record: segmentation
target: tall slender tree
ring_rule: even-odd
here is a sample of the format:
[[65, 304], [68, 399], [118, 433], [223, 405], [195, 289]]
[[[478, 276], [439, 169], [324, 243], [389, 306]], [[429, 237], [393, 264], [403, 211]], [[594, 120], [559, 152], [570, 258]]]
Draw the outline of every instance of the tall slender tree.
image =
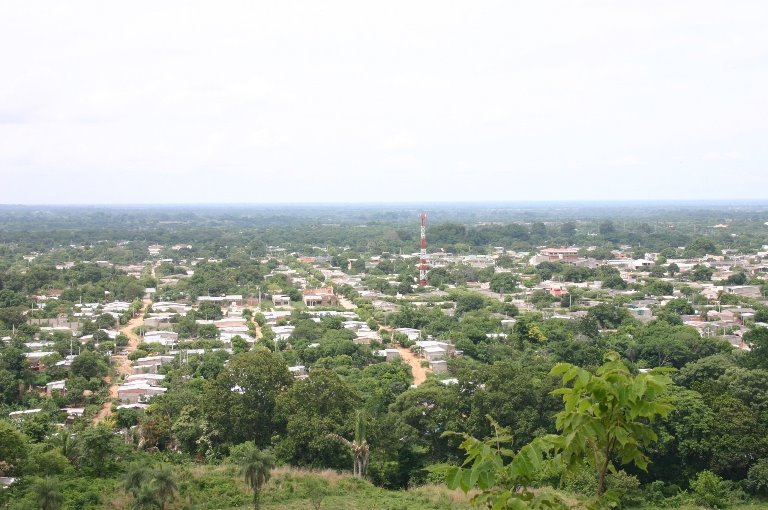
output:
[[356, 413], [355, 424], [355, 436], [352, 442], [337, 434], [329, 434], [328, 437], [340, 442], [349, 448], [353, 456], [353, 470], [354, 476], [365, 478], [370, 455], [370, 447], [366, 437], [366, 421], [367, 417], [364, 410], [361, 410]]
[[261, 492], [271, 476], [271, 471], [274, 467], [275, 462], [274, 458], [270, 452], [263, 450], [259, 450], [255, 444], [251, 443], [246, 443], [241, 446], [235, 456], [235, 462], [240, 466], [240, 473], [244, 478], [246, 482], [253, 491], [253, 497], [254, 509], [258, 510], [260, 506], [260, 502]]
[[62, 505], [64, 498], [58, 482], [55, 478], [47, 477], [37, 482], [34, 487], [34, 491], [38, 505], [40, 506], [41, 510], [58, 510]]
[[161, 466], [156, 469], [153, 473], [151, 481], [151, 486], [157, 495], [160, 502], [160, 506], [161, 510], [165, 508], [166, 502], [173, 498], [173, 496], [177, 489], [177, 486], [173, 477], [173, 472], [169, 467]]

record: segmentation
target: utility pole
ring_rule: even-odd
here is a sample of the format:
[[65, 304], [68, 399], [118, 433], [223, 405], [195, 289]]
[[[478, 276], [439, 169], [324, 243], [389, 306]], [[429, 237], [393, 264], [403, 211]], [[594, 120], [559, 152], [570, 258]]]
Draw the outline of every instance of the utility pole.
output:
[[427, 216], [425, 212], [420, 213], [420, 253], [419, 276], [419, 286], [427, 286], [427, 273], [428, 267], [426, 246], [427, 248], [426, 239], [426, 220]]

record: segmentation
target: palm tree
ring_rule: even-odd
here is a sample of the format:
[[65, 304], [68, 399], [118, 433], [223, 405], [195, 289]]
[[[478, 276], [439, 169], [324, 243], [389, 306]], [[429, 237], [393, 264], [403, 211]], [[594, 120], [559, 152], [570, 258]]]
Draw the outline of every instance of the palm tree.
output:
[[246, 482], [254, 492], [254, 510], [259, 510], [260, 494], [263, 487], [268, 481], [271, 475], [271, 470], [274, 466], [274, 457], [267, 451], [259, 450], [254, 443], [248, 443], [237, 460], [237, 462], [240, 467], [240, 474], [244, 477]]
[[167, 467], [159, 467], [154, 472], [152, 478], [152, 487], [156, 494], [160, 502], [160, 508], [163, 510], [166, 501], [172, 499], [173, 495], [177, 488], [171, 469]]
[[66, 431], [62, 431], [52, 436], [51, 443], [60, 449], [61, 453], [71, 461], [75, 458], [75, 442], [70, 434]]
[[64, 499], [59, 486], [58, 481], [54, 478], [46, 477], [35, 484], [34, 491], [36, 498], [41, 510], [58, 510], [61, 506]]
[[152, 487], [148, 485], [144, 485], [138, 491], [134, 493], [135, 498], [131, 510], [152, 510], [159, 506], [162, 507], [163, 503], [160, 499], [158, 495]]
[[366, 439], [366, 414], [364, 410], [356, 412], [355, 429], [355, 437], [352, 442], [337, 434], [329, 434], [328, 437], [340, 442], [346, 446], [351, 450], [353, 457], [353, 470], [354, 476], [365, 478], [370, 454], [370, 447]]
[[125, 490], [131, 493], [136, 497], [142, 486], [144, 486], [149, 479], [149, 472], [145, 466], [138, 464], [134, 464], [128, 468], [128, 470], [123, 480], [123, 486]]

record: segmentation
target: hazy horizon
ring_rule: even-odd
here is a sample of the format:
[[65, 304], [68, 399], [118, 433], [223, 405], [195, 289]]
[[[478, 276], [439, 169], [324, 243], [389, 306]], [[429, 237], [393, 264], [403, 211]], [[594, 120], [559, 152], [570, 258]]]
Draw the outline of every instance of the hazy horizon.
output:
[[195, 203], [191, 202], [167, 203], [71, 203], [67, 204], [45, 203], [0, 203], [0, 208], [30, 208], [39, 207], [62, 208], [230, 208], [287, 208], [337, 208], [354, 207], [369, 208], [382, 207], [426, 209], [430, 207], [445, 208], [460, 207], [477, 208], [506, 207], [545, 207], [555, 205], [565, 207], [595, 207], [616, 208], [642, 206], [657, 207], [693, 207], [768, 206], [768, 199], [684, 199], [680, 200], [658, 199], [615, 200], [525, 200], [503, 201], [400, 201], [320, 202], [220, 202]]

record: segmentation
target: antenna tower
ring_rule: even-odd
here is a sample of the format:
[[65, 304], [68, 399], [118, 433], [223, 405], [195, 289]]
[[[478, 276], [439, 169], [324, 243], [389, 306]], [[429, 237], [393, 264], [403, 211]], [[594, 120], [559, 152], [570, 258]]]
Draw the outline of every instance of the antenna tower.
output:
[[420, 252], [419, 275], [419, 285], [423, 286], [427, 285], [427, 272], [428, 268], [426, 246], [427, 248], [426, 239], [426, 221], [427, 215], [423, 211], [420, 215]]

